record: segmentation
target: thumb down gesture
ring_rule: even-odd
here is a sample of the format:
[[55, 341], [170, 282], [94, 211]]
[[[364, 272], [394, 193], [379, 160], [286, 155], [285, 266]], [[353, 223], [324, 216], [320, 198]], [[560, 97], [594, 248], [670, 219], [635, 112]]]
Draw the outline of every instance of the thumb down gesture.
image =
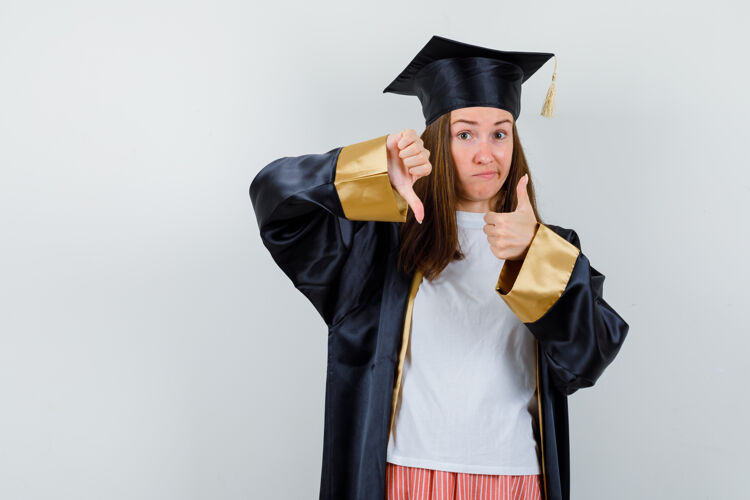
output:
[[527, 188], [528, 182], [528, 174], [525, 174], [519, 181], [516, 188], [518, 202], [515, 211], [506, 213], [487, 212], [484, 217], [486, 224], [483, 229], [487, 236], [492, 253], [501, 260], [522, 260], [525, 256], [538, 228], [538, 223], [530, 201]]
[[432, 167], [429, 161], [430, 152], [424, 148], [424, 143], [415, 130], [407, 129], [400, 132], [391, 134], [387, 137], [386, 144], [388, 155], [388, 173], [390, 182], [393, 187], [406, 201], [413, 212], [416, 220], [421, 224], [424, 217], [424, 208], [422, 202], [413, 190], [413, 184], [419, 178], [427, 175], [431, 172]]

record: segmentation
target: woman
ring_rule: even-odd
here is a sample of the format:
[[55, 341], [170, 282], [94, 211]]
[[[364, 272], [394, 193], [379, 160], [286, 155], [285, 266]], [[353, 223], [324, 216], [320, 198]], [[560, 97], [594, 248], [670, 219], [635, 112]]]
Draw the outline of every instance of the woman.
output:
[[323, 460], [320, 499], [467, 498], [569, 498], [567, 395], [593, 384], [618, 353], [629, 326], [602, 298], [603, 275], [590, 266], [574, 230], [541, 223], [536, 211], [532, 186], [517, 132], [521, 84], [553, 54], [494, 51], [434, 36], [386, 91], [419, 96], [427, 124], [423, 135], [407, 130], [319, 154], [280, 158], [264, 167], [251, 182], [250, 194], [264, 245], [299, 290], [306, 295], [329, 327]]

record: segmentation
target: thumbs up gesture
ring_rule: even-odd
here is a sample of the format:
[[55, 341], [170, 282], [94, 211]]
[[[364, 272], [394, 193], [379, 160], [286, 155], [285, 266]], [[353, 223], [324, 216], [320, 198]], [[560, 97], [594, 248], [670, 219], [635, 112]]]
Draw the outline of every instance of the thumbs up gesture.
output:
[[528, 180], [528, 173], [519, 180], [516, 188], [518, 203], [516, 209], [512, 212], [507, 213], [487, 212], [484, 217], [486, 224], [483, 228], [489, 242], [492, 253], [501, 260], [523, 260], [539, 225], [529, 199], [527, 188]]
[[388, 174], [392, 186], [406, 201], [411, 208], [417, 221], [421, 224], [424, 217], [424, 206], [413, 190], [413, 184], [419, 178], [427, 175], [431, 172], [432, 167], [429, 161], [430, 152], [424, 148], [424, 143], [415, 130], [407, 129], [400, 132], [388, 135], [386, 142], [386, 146], [388, 153]]

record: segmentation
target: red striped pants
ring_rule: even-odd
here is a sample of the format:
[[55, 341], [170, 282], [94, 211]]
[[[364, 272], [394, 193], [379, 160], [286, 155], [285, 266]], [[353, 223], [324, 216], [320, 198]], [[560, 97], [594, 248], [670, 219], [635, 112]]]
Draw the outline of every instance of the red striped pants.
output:
[[540, 483], [541, 475], [493, 475], [451, 472], [422, 468], [403, 466], [387, 462], [386, 477], [387, 500], [541, 500]]

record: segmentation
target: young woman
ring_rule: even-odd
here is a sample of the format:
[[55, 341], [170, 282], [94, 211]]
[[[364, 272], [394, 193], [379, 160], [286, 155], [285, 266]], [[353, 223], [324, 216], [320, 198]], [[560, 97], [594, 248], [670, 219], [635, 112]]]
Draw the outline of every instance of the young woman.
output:
[[542, 223], [537, 211], [532, 184], [517, 132], [521, 84], [553, 54], [500, 52], [434, 36], [386, 91], [419, 96], [427, 124], [420, 138], [413, 129], [316, 154], [281, 158], [265, 166], [251, 182], [250, 195], [264, 244], [277, 264], [318, 311], [329, 328], [321, 499], [569, 499], [567, 395], [593, 384], [618, 353], [629, 326], [602, 298], [604, 276], [589, 265], [574, 230]]

